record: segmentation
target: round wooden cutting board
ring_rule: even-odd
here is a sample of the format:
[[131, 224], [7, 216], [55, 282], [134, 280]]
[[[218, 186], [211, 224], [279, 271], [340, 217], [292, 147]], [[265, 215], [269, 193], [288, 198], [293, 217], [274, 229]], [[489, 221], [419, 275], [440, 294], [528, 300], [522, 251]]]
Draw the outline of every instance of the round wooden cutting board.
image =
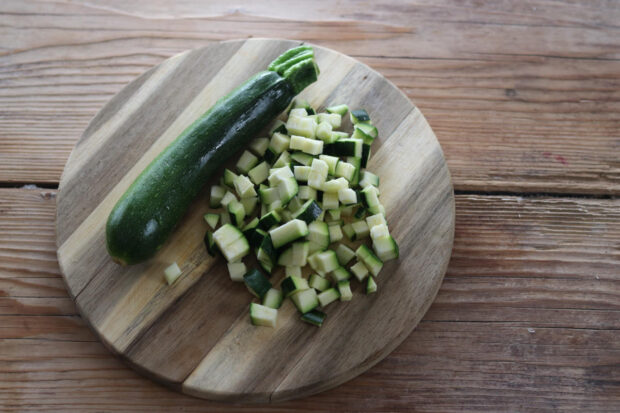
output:
[[[331, 104], [347, 103], [351, 108], [366, 108], [378, 129], [380, 137], [374, 142], [369, 169], [381, 177], [381, 201], [385, 206], [391, 232], [400, 246], [400, 259], [387, 262], [377, 279], [378, 293], [368, 296], [355, 280], [353, 301], [335, 303], [326, 308], [327, 320], [321, 329], [302, 322], [289, 299], [279, 311], [277, 329], [251, 326], [247, 309], [252, 298], [242, 283], [233, 283], [229, 278], [224, 260], [208, 257], [202, 239], [207, 228], [202, 216], [207, 210], [207, 190], [196, 200], [167, 244], [151, 261], [123, 268], [112, 261], [105, 248], [105, 225], [109, 212], [138, 174], [185, 128], [223, 96], [257, 72], [265, 69], [270, 61], [299, 42], [281, 40], [253, 39], [219, 43], [171, 57], [130, 83], [99, 112], [76, 145], [66, 165], [58, 191], [57, 232], [58, 259], [69, 290], [81, 314], [108, 348], [137, 370], [166, 385], [191, 395], [212, 399], [242, 401], [273, 401], [300, 397], [331, 388], [358, 375], [382, 359], [404, 340], [424, 315], [439, 290], [451, 253], [454, 230], [454, 198], [449, 172], [438, 141], [420, 111], [389, 81], [362, 63], [334, 51], [316, 46], [315, 53], [321, 72], [319, 80], [300, 94], [319, 110]], [[165, 283], [162, 270], [176, 260], [184, 274], [171, 287]]]

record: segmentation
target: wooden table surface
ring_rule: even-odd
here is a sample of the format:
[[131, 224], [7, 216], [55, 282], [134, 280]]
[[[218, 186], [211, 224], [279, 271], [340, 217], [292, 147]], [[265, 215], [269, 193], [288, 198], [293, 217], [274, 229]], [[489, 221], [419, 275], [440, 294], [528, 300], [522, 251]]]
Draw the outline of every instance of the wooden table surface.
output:
[[[291, 2], [185, 1], [140, 2], [113, 0], [35, 1], [3, 0], [0, 4], [0, 411], [152, 412], [284, 411], [620, 411], [620, 94], [620, 2], [613, 0], [460, 1], [456, 0]], [[81, 320], [63, 284], [56, 258], [54, 226], [56, 188], [69, 152], [92, 116], [127, 83], [152, 66], [181, 51], [224, 39], [270, 37], [306, 40], [350, 55], [373, 67], [399, 86], [424, 113], [443, 147], [452, 174], [456, 197], [456, 233], [452, 260], [437, 299], [419, 326], [391, 355], [358, 378], [325, 393], [292, 402], [247, 406], [208, 402], [172, 392], [138, 375], [110, 354]]]

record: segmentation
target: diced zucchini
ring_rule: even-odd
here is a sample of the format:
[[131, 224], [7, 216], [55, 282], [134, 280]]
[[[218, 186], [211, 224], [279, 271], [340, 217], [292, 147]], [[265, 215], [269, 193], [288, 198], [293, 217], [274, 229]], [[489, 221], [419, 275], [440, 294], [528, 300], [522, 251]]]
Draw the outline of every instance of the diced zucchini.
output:
[[287, 167], [283, 167], [270, 169], [270, 173], [268, 179], [270, 186], [275, 187], [280, 181], [285, 180], [290, 178], [294, 178], [294, 175], [290, 167], [286, 166]]
[[288, 131], [286, 130], [285, 123], [284, 121], [277, 119], [274, 123], [269, 133], [270, 136], [277, 132], [285, 134], [288, 134]]
[[314, 138], [317, 125], [316, 121], [312, 118], [300, 116], [289, 116], [289, 117], [286, 123], [286, 127], [289, 133], [289, 134], [302, 136], [308, 138]]
[[302, 200], [316, 200], [317, 198], [317, 190], [308, 186], [300, 186], [299, 189], [298, 197]]
[[350, 241], [355, 241], [356, 239], [356, 234], [351, 224], [349, 223], [342, 226], [342, 231], [347, 237]]
[[310, 174], [311, 168], [310, 166], [306, 166], [302, 165], [300, 166], [296, 165], [295, 167], [294, 165], [294, 175], [296, 180], [300, 182], [307, 182]]
[[278, 158], [279, 153], [276, 153], [275, 149], [273, 149], [270, 145], [265, 152], [263, 157], [265, 161], [269, 164], [273, 164], [276, 160], [277, 156]]
[[360, 157], [354, 156], [350, 156], [346, 158], [346, 159], [348, 163], [353, 165], [355, 169], [355, 172], [352, 178], [352, 180], [350, 180], [350, 184], [352, 187], [357, 185], [359, 181], [360, 176], [361, 164], [361, 155]]
[[365, 144], [371, 145], [378, 135], [378, 131], [376, 127], [369, 123], [359, 123], [354, 126], [354, 136], [356, 134], [362, 138]]
[[227, 207], [230, 202], [237, 199], [233, 193], [229, 191], [227, 191], [223, 198], [222, 197], [221, 204], [222, 206]]
[[230, 217], [230, 216], [227, 210], [226, 211], [222, 211], [220, 214], [220, 217], [221, 225], [230, 224], [231, 224]]
[[215, 185], [211, 187], [210, 192], [210, 199], [209, 206], [212, 208], [217, 208], [221, 206], [221, 202], [223, 198], [226, 193], [227, 192], [225, 188], [220, 186]]
[[242, 198], [240, 202], [241, 202], [244, 208], [246, 217], [247, 216], [252, 215], [258, 203], [258, 197], [254, 196], [255, 197], [243, 198]]
[[287, 208], [291, 213], [297, 212], [302, 206], [303, 205], [298, 196], [297, 196], [292, 199], [291, 200], [288, 205]]
[[295, 293], [290, 296], [291, 299], [299, 311], [304, 314], [316, 308], [319, 304], [316, 291], [315, 289], [309, 288], [308, 289], [302, 290]]
[[[260, 247], [263, 241], [263, 238], [268, 237], [268, 233], [260, 228], [255, 227], [255, 228], [244, 229], [243, 233], [251, 247], [256, 248]], [[258, 221], [257, 218], [254, 219]]]
[[293, 255], [292, 246], [290, 246], [280, 253], [278, 257], [278, 262], [277, 260], [278, 265], [287, 267], [289, 266], [293, 266]]
[[319, 159], [327, 163], [328, 167], [328, 174], [331, 175], [335, 175], [336, 170], [338, 162], [339, 162], [339, 158], [334, 156], [328, 155], [319, 155]]
[[367, 277], [369, 272], [367, 267], [366, 267], [362, 261], [357, 261], [352, 267], [351, 265], [351, 270], [356, 277], [360, 282], [364, 280], [363, 279]]
[[302, 277], [302, 270], [301, 266], [289, 266], [285, 267], [285, 274], [289, 276], [293, 276]]
[[390, 236], [390, 234], [387, 225], [383, 224], [379, 224], [374, 226], [370, 229], [370, 235], [371, 239], [376, 240], [386, 237]]
[[337, 209], [339, 205], [338, 198], [338, 193], [336, 192], [324, 192], [323, 197], [322, 203], [323, 209]]
[[373, 277], [371, 276], [369, 276], [367, 280], [366, 289], [366, 294], [371, 294], [376, 292], [377, 290], [377, 285]]
[[308, 154], [301, 152], [293, 152], [291, 156], [292, 160], [298, 163], [303, 166], [310, 166], [314, 157]]
[[279, 199], [279, 192], [277, 188], [268, 187], [264, 185], [260, 185], [259, 188], [258, 193], [262, 203], [265, 205], [269, 205]]
[[[314, 115], [316, 112], [314, 108], [310, 105], [308, 101], [304, 100], [305, 99], [295, 98], [291, 106], [292, 109], [301, 108], [305, 110], [308, 115]], [[300, 59], [305, 59], [309, 57], [313, 56], [313, 52], [310, 48], [310, 50], [304, 51]]]
[[356, 124], [370, 121], [370, 118], [366, 110], [362, 109], [359, 109], [355, 110], [351, 110], [350, 113], [350, 117], [351, 123]]
[[374, 186], [367, 186], [361, 191], [362, 199], [363, 204], [369, 208], [371, 207], [375, 207], [380, 204], [377, 192]]
[[346, 216], [351, 216], [353, 213], [353, 206], [344, 206], [340, 208], [341, 214], [341, 216], [345, 217]]
[[255, 138], [250, 142], [249, 147], [257, 156], [262, 157], [267, 149], [269, 145], [269, 138], [263, 137], [259, 138]]
[[[282, 201], [279, 199], [275, 201], [268, 205], [268, 212], [270, 212], [275, 211], [279, 213], [282, 213], [283, 208]], [[283, 220], [285, 220], [284, 215], [282, 215]]]
[[323, 191], [326, 192], [332, 192], [337, 194], [340, 190], [345, 189], [347, 189], [349, 185], [348, 181], [344, 178], [340, 177], [340, 178], [330, 180], [325, 182], [323, 186]]
[[385, 216], [386, 213], [385, 208], [382, 204], [379, 204], [378, 206], [371, 208], [369, 208], [369, 212], [373, 213], [374, 214], [379, 213]]
[[229, 245], [223, 250], [220, 248], [223, 254], [228, 262], [235, 262], [240, 260], [250, 252], [249, 245], [245, 237], [241, 236], [238, 240]]
[[308, 261], [313, 269], [320, 272], [324, 274], [332, 271], [339, 267], [339, 263], [336, 255], [334, 251], [330, 250], [328, 250], [321, 252], [317, 252], [312, 255], [308, 257]]
[[332, 134], [332, 143], [338, 140], [345, 139], [349, 138], [350, 137], [348, 133], [340, 131], [333, 131]]
[[236, 169], [242, 174], [246, 174], [254, 167], [258, 164], [258, 158], [253, 154], [249, 151], [245, 150], [242, 154], [236, 164]]
[[213, 238], [213, 234], [211, 231], [207, 231], [204, 236], [203, 241], [206, 247], [207, 251], [209, 255], [215, 257], [219, 251], [219, 249], [215, 243], [214, 239]]
[[164, 271], [164, 273], [165, 279], [168, 285], [172, 285], [179, 277], [182, 273], [182, 272], [177, 263], [173, 262], [172, 264], [167, 267]]
[[322, 210], [319, 206], [314, 200], [310, 199], [305, 202], [293, 215], [293, 218], [302, 220], [308, 224], [310, 224], [317, 219], [320, 214], [321, 214]]
[[364, 143], [362, 149], [361, 163], [360, 164], [361, 168], [366, 168], [370, 159], [371, 153], [371, 146], [368, 144]]
[[333, 280], [337, 283], [343, 280], [347, 280], [352, 277], [351, 276], [350, 272], [344, 267], [340, 266], [333, 270], [331, 275]]
[[266, 276], [259, 270], [254, 268], [248, 272], [243, 276], [243, 280], [247, 288], [252, 294], [260, 299], [262, 299], [267, 292], [272, 288], [272, 285]]
[[273, 308], [255, 303], [251, 303], [249, 312], [252, 325], [261, 326], [265, 326], [275, 328], [277, 321], [277, 315], [278, 311]]
[[258, 217], [255, 217], [247, 223], [242, 229], [242, 232], [244, 232], [244, 236], [246, 236], [245, 231], [257, 228], [259, 220]]
[[281, 291], [274, 288], [270, 288], [264, 296], [262, 301], [262, 305], [271, 308], [275, 309], [279, 309], [283, 301], [283, 294]]
[[328, 170], [329, 168], [326, 162], [319, 159], [314, 159], [312, 163], [311, 170], [308, 180], [308, 186], [322, 191], [323, 186], [326, 181], [328, 174]]
[[313, 243], [319, 246], [319, 249], [324, 249], [328, 247], [330, 243], [329, 233], [329, 229], [327, 223], [318, 221], [313, 221], [308, 226], [308, 240]]
[[303, 221], [298, 219], [294, 219], [280, 226], [269, 231], [273, 244], [274, 248], [278, 249], [282, 246], [297, 239], [308, 235], [309, 231], [307, 224]]
[[376, 129], [373, 125], [367, 124], [358, 124], [354, 126], [354, 131], [351, 137], [357, 139], [361, 139], [365, 145], [370, 146], [374, 140], [377, 134]]
[[243, 221], [245, 217], [245, 210], [243, 204], [237, 200], [233, 200], [228, 204], [227, 208], [230, 218], [232, 224], [237, 227], [241, 227], [243, 225]]
[[361, 158], [363, 150], [363, 140], [359, 139], [351, 138], [347, 138], [345, 139], [341, 139], [331, 144], [325, 148], [325, 153], [330, 154], [337, 156], [346, 156], [357, 157]]
[[[288, 150], [290, 142], [290, 137], [284, 134], [276, 132], [272, 135], [268, 149], [271, 149], [276, 156], [285, 151]], [[266, 151], [265, 155], [268, 153]]]
[[304, 314], [300, 317], [302, 321], [303, 321], [316, 326], [321, 327], [326, 317], [326, 314], [320, 311], [316, 310], [312, 310]]
[[379, 187], [379, 176], [372, 173], [366, 170], [365, 170], [361, 172], [361, 178], [359, 182], [360, 187], [364, 188], [371, 185], [377, 187]]
[[337, 163], [335, 176], [340, 177], [344, 177], [347, 181], [352, 182], [355, 176], [356, 169], [355, 166], [347, 162], [341, 161]]
[[209, 213], [208, 213], [204, 215], [204, 219], [209, 226], [213, 229], [215, 229], [220, 218], [219, 214]]
[[307, 280], [301, 277], [294, 276], [290, 276], [283, 279], [281, 283], [281, 289], [285, 297], [288, 297], [297, 292], [310, 288]]
[[229, 275], [231, 280], [237, 282], [241, 282], [245, 280], [243, 278], [247, 271], [246, 265], [242, 262], [237, 262], [235, 263], [229, 263], [227, 264]]
[[312, 288], [316, 289], [318, 291], [323, 291], [327, 290], [330, 286], [330, 281], [325, 278], [317, 274], [312, 274], [309, 279], [309, 287]]
[[229, 224], [225, 224], [213, 233], [213, 238], [216, 244], [227, 260], [229, 262], [237, 262], [249, 252], [249, 244], [239, 229]]
[[288, 116], [296, 116], [307, 117], [308, 115], [308, 113], [305, 108], [301, 107], [294, 107], [289, 111]]
[[271, 240], [271, 237], [267, 234], [262, 240], [259, 246], [256, 251], [256, 256], [258, 261], [262, 268], [266, 270], [270, 274], [276, 263], [276, 252]]
[[365, 218], [366, 212], [366, 208], [363, 206], [359, 206], [356, 210], [354, 216], [357, 220], [362, 220]]
[[368, 227], [372, 230], [373, 227], [377, 225], [387, 225], [384, 215], [380, 214], [376, 214], [367, 217], [366, 220]]
[[369, 231], [368, 224], [364, 221], [358, 221], [351, 223], [351, 225], [355, 233], [355, 239], [358, 240], [362, 239], [368, 236], [369, 235]]
[[328, 210], [329, 219], [330, 221], [339, 220], [341, 217], [341, 212], [340, 208], [338, 209], [334, 209]]
[[[293, 266], [304, 267], [307, 263], [307, 259], [309, 251], [309, 246], [307, 241], [302, 241], [293, 243], [290, 247], [283, 251], [278, 258], [278, 263], [279, 265], [288, 267]], [[285, 275], [295, 275], [293, 274], [288, 274]]]
[[343, 301], [349, 301], [352, 299], [353, 295], [350, 287], [350, 283], [348, 280], [338, 281], [338, 291], [340, 295], [340, 300]]
[[316, 134], [316, 138], [320, 139], [323, 142], [327, 141], [331, 141], [331, 139], [333, 127], [329, 122], [324, 121], [319, 123], [317, 127], [315, 132]]
[[372, 274], [372, 275], [377, 276], [382, 269], [383, 263], [372, 251], [372, 250], [365, 245], [361, 245], [356, 251], [356, 255], [366, 266]]
[[396, 242], [392, 236], [389, 235], [384, 237], [373, 239], [373, 248], [379, 258], [384, 262], [389, 260], [394, 259], [399, 257], [399, 250], [398, 246]]
[[327, 248], [313, 241], [310, 241], [309, 244], [309, 254], [313, 254], [316, 252], [318, 252], [326, 250]]
[[331, 303], [339, 299], [340, 298], [340, 294], [336, 288], [329, 288], [320, 293], [317, 297], [319, 301], [320, 307], [324, 308]]
[[224, 169], [223, 179], [223, 183], [227, 186], [231, 188], [235, 187], [234, 186], [234, 180], [237, 176], [238, 175], [228, 169]]
[[331, 243], [340, 241], [343, 237], [343, 234], [340, 226], [337, 222], [333, 225], [328, 225], [329, 234], [330, 242]]
[[340, 265], [343, 266], [347, 265], [355, 256], [355, 252], [350, 248], [347, 246], [343, 244], [338, 244], [335, 251]]
[[257, 227], [266, 231], [270, 229], [274, 226], [280, 223], [282, 220], [281, 216], [279, 215], [277, 211], [271, 211], [261, 217], [258, 223]]
[[322, 123], [326, 122], [330, 124], [334, 129], [341, 128], [342, 118], [341, 114], [335, 113], [319, 113], [318, 116], [319, 125]]
[[298, 194], [298, 190], [299, 186], [295, 178], [289, 178], [280, 181], [277, 186], [278, 190], [279, 198], [283, 205], [287, 205], [290, 200]]
[[[356, 192], [352, 189], [348, 188], [343, 188], [338, 191], [338, 198], [341, 203], [347, 205], [353, 204], [357, 203], [357, 196]], [[342, 179], [344, 178], [339, 178]]]
[[343, 116], [347, 113], [349, 109], [347, 105], [345, 104], [340, 104], [338, 105], [334, 105], [326, 108], [327, 113], [335, 113], [340, 115]]
[[292, 162], [292, 160], [289, 152], [285, 150], [279, 155], [273, 165], [274, 168], [289, 167], [290, 169]]

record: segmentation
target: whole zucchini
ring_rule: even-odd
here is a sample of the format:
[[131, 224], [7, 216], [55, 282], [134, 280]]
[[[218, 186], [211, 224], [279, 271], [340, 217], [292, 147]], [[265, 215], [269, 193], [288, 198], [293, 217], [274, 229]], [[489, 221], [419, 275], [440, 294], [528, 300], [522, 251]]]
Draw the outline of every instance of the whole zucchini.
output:
[[192, 201], [206, 184], [211, 174], [261, 130], [278, 116], [290, 103], [295, 95], [316, 80], [319, 72], [314, 60], [313, 49], [308, 46], [300, 46], [286, 52], [271, 63], [269, 70], [260, 72], [223, 98], [186, 129], [148, 165], [119, 200], [109, 215], [106, 227], [106, 240], [108, 252], [114, 260], [123, 265], [139, 263], [153, 256], [168, 238]]

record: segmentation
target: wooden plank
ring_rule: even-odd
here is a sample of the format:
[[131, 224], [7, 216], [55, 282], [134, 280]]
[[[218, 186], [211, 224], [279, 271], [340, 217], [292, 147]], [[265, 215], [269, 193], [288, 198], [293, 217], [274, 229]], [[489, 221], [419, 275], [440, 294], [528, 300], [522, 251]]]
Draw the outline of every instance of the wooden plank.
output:
[[[620, 273], [620, 200], [459, 196], [458, 194], [455, 246], [449, 271], [437, 299], [418, 328], [390, 356], [360, 377], [335, 389], [303, 400], [267, 405], [236, 406], [199, 400], [169, 391], [141, 377], [112, 357], [81, 322], [62, 322], [61, 313], [70, 312], [60, 304], [44, 318], [35, 307], [24, 314], [14, 306], [9, 329], [0, 328], [0, 404], [21, 412], [58, 411], [125, 411], [148, 412], [182, 410], [190, 412], [345, 411], [369, 410], [381, 412], [412, 409], [424, 411], [617, 411], [620, 407], [620, 348], [617, 337], [620, 326]], [[16, 209], [40, 216], [54, 215], [55, 199], [39, 197], [41, 190], [3, 189], [0, 198], [10, 197]], [[22, 290], [2, 291], [3, 298], [23, 300], [22, 296], [47, 297], [50, 290], [35, 283]], [[22, 224], [16, 234], [29, 237], [29, 217], [15, 218], [0, 214], [0, 226]], [[43, 220], [36, 226], [44, 235], [46, 248], [53, 253], [53, 222]], [[32, 280], [28, 273], [12, 273], [11, 278]], [[50, 328], [31, 319], [47, 319]], [[46, 277], [60, 282], [58, 274]], [[4, 314], [0, 313], [0, 325], [4, 325]]]
[[[443, 146], [457, 189], [610, 194], [620, 194], [620, 166], [617, 161], [620, 100], [616, 41], [619, 29], [613, 23], [620, 20], [620, 11], [608, 2], [530, 2], [523, 4], [484, 2], [477, 7], [466, 7], [460, 2], [447, 0], [440, 2], [419, 1], [394, 8], [386, 1], [359, 14], [350, 3], [338, 3], [338, 10], [300, 6], [291, 11], [269, 3], [257, 10], [255, 5], [233, 8], [226, 2], [217, 2], [207, 7], [194, 1], [165, 6], [160, 2], [144, 6], [108, 0], [85, 5], [36, 2], [25, 4], [10, 0], [2, 4], [0, 20], [5, 26], [0, 33], [12, 47], [0, 55], [0, 111], [0, 181], [57, 183], [70, 150], [90, 120], [106, 101], [136, 76], [170, 55], [214, 41], [249, 36], [301, 38], [358, 57], [394, 81], [426, 113]], [[175, 20], [169, 16], [188, 17]]]

